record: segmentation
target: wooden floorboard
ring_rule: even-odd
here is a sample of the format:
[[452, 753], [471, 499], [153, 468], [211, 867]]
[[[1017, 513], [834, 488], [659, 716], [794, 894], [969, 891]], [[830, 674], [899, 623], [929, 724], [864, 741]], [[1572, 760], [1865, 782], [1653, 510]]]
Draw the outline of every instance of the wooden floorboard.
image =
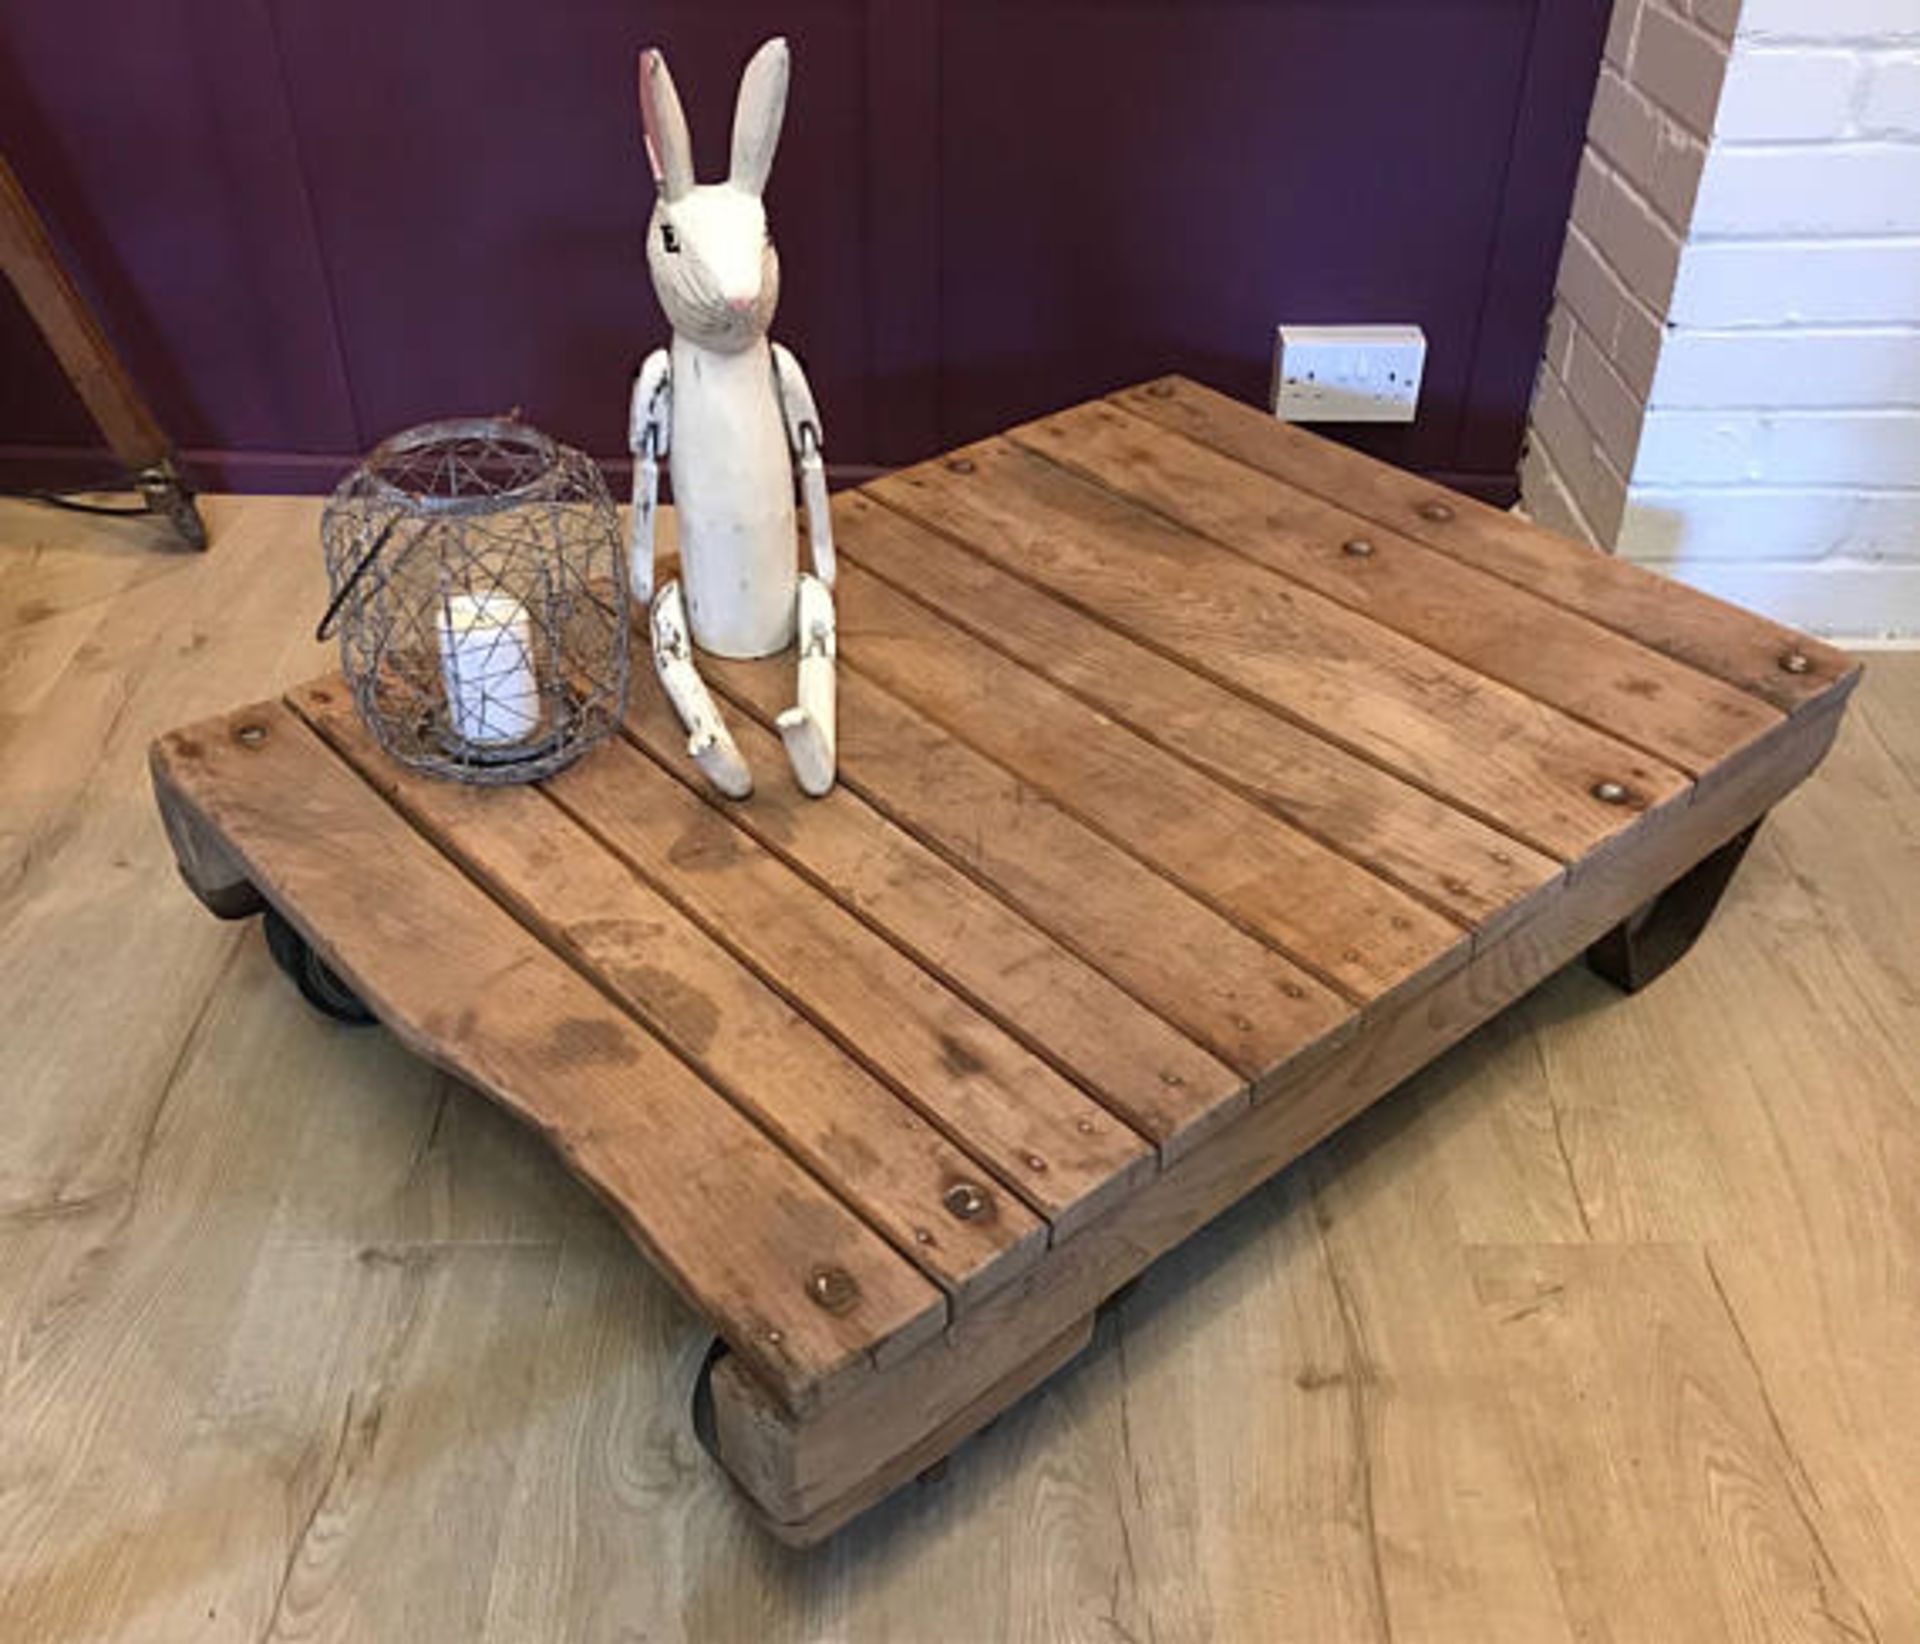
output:
[[810, 1556], [784, 1552], [752, 1528], [686, 1430], [685, 1403], [706, 1333], [542, 1144], [375, 1033], [317, 1020], [273, 971], [254, 928], [211, 921], [178, 884], [144, 782], [151, 736], [322, 672], [317, 500], [213, 499], [210, 555], [169, 555], [163, 530], [0, 505], [0, 933], [0, 1430], [0, 1637], [19, 1640], [357, 1638], [752, 1641], [1143, 1640], [1904, 1640], [1920, 1636], [1920, 1196], [1914, 1057], [1920, 1022], [1920, 655], [1875, 655], [1831, 759], [1765, 828], [1711, 930], [1683, 965], [1632, 1002], [1569, 970], [1152, 1269], [1102, 1323], [1090, 1351], [922, 1484]]

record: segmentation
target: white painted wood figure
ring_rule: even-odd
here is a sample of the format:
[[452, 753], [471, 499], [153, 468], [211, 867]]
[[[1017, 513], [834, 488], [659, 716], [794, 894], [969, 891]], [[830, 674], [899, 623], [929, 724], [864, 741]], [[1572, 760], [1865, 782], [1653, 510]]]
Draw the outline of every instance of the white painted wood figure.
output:
[[[818, 796], [832, 787], [835, 769], [833, 555], [818, 413], [799, 361], [767, 335], [778, 299], [779, 269], [762, 198], [783, 121], [789, 70], [787, 42], [774, 38], [759, 48], [743, 73], [736, 104], [730, 174], [724, 184], [696, 185], [687, 123], [666, 61], [656, 49], [640, 54], [639, 95], [648, 158], [657, 190], [646, 246], [654, 287], [674, 333], [672, 347], [649, 355], [633, 384], [629, 436], [635, 458], [631, 566], [634, 595], [651, 608], [655, 668], [689, 735], [689, 752], [719, 791], [737, 799], [751, 792], [751, 775], [696, 667], [695, 649], [734, 659], [772, 655], [800, 638], [796, 705], [780, 717], [782, 735], [801, 788]], [[662, 455], [670, 465], [681, 543], [681, 582], [653, 590], [658, 468]], [[800, 574], [795, 504], [796, 474], [806, 510], [813, 575]]]

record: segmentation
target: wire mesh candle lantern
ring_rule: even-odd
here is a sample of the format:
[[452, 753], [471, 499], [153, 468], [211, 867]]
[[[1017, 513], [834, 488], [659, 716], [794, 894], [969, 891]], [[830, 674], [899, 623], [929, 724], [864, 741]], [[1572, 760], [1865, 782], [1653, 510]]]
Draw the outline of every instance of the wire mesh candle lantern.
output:
[[332, 598], [319, 635], [338, 629], [343, 669], [361, 714], [381, 746], [408, 766], [477, 784], [534, 780], [561, 769], [610, 733], [624, 710], [628, 679], [628, 595], [619, 518], [597, 468], [588, 458], [514, 419], [453, 419], [412, 428], [385, 441], [337, 488], [324, 511], [322, 535]]

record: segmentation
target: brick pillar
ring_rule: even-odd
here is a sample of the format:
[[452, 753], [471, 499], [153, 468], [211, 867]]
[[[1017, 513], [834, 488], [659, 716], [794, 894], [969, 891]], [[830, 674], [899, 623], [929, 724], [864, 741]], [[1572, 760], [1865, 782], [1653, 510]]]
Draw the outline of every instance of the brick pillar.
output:
[[1920, 4], [1913, 0], [1616, 0], [1533, 407], [1522, 482], [1524, 504], [1542, 521], [1799, 624], [1838, 634], [1920, 633]]

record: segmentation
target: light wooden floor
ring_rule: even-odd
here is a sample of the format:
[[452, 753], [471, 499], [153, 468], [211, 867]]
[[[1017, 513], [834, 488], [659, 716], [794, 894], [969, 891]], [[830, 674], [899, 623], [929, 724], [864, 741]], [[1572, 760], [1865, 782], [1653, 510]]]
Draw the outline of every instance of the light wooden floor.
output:
[[177, 882], [145, 786], [150, 736], [320, 670], [314, 503], [213, 498], [210, 556], [163, 552], [152, 530], [0, 505], [0, 1639], [676, 1640], [1506, 1641], [1920, 1640], [1920, 656], [1876, 656], [1835, 756], [1765, 831], [1708, 938], [1681, 969], [1632, 1002], [1571, 970], [1154, 1269], [1104, 1323], [1086, 1358], [923, 1483], [815, 1555], [784, 1553], [751, 1531], [687, 1429], [686, 1395], [705, 1343], [696, 1324], [538, 1144], [373, 1033], [324, 1024], [272, 970], [257, 929], [209, 919]]

